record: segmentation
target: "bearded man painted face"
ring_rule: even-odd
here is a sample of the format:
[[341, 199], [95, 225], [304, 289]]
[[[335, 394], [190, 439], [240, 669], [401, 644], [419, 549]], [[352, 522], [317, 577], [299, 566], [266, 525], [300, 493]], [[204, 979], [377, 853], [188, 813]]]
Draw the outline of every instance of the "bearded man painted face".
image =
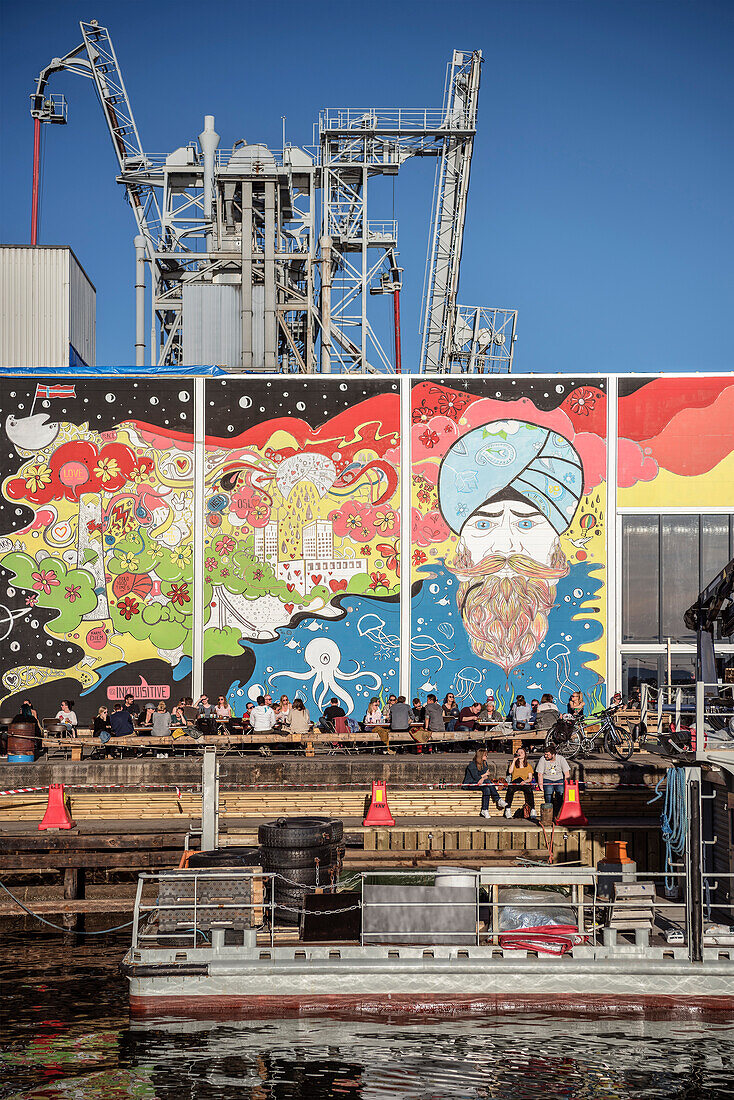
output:
[[568, 440], [557, 433], [525, 421], [496, 421], [468, 433], [454, 444], [443, 460], [439, 474], [439, 505], [448, 525], [460, 535], [455, 558], [446, 565], [458, 577], [457, 605], [475, 654], [509, 672], [530, 659], [545, 636], [558, 582], [569, 573], [569, 563], [560, 546], [559, 536], [571, 523], [583, 490], [583, 473], [580, 458]]

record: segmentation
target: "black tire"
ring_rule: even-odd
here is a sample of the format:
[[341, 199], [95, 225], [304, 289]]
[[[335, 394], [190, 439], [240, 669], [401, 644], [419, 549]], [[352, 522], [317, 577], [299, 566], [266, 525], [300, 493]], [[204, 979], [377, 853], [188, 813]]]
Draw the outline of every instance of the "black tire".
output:
[[604, 743], [606, 751], [611, 755], [622, 761], [628, 761], [634, 752], [634, 736], [628, 731], [619, 726], [613, 725], [614, 737], [610, 731], [605, 734]]
[[581, 739], [578, 731], [574, 728], [570, 731], [570, 735], [561, 739], [557, 739], [554, 735], [555, 727], [548, 731], [544, 743], [544, 751], [550, 749], [560, 753], [568, 759], [574, 759], [579, 753], [581, 749]]
[[233, 847], [229, 848], [217, 849], [211, 851], [195, 852], [190, 855], [188, 865], [191, 868], [241, 867], [260, 866], [262, 857], [259, 848], [251, 847]]
[[292, 889], [297, 890], [296, 884], [310, 887], [318, 885], [323, 887], [332, 884], [338, 879], [340, 870], [338, 864], [306, 868], [282, 868], [277, 873], [280, 877], [275, 879], [276, 899], [280, 896], [281, 887], [286, 890]]
[[262, 855], [263, 867], [269, 870], [284, 868], [307, 867], [313, 867], [317, 858], [322, 865], [336, 863], [341, 849], [336, 845], [324, 845], [319, 847], [295, 849], [263, 848]]
[[343, 822], [327, 818], [301, 817], [299, 818], [282, 818], [260, 826], [258, 832], [258, 840], [263, 847], [285, 849], [301, 849], [337, 843], [343, 838]]

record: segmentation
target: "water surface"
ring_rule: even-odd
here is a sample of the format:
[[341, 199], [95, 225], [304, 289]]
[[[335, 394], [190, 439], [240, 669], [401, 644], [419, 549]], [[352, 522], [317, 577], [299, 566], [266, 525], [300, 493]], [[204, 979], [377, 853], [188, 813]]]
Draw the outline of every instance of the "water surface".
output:
[[117, 969], [128, 943], [124, 933], [71, 950], [55, 935], [4, 937], [0, 968], [2, 1027], [0, 1034], [0, 1100], [35, 1098], [170, 1100], [324, 1100], [331, 1097], [358, 1100], [607, 1100], [730, 1100], [734, 1093], [734, 1022], [669, 1022], [609, 1018], [569, 1020], [533, 1013], [479, 1019], [380, 1022], [327, 1019], [294, 1019], [222, 1023], [162, 1021], [131, 1025], [127, 1012], [127, 985]]

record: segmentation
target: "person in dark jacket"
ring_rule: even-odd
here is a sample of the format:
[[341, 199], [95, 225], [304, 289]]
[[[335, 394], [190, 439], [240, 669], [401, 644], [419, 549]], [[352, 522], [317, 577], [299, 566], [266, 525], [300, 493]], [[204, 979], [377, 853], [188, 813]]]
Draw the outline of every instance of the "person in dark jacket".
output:
[[110, 723], [113, 737], [120, 737], [134, 734], [133, 718], [129, 710], [125, 708], [119, 702], [114, 705], [113, 712], [110, 719]]
[[487, 757], [487, 750], [479, 747], [466, 769], [462, 787], [466, 789], [477, 788], [481, 789], [482, 795], [482, 804], [480, 815], [485, 818], [490, 818], [489, 807], [490, 799], [500, 809], [506, 808], [507, 802], [500, 797], [496, 788], [489, 779]]

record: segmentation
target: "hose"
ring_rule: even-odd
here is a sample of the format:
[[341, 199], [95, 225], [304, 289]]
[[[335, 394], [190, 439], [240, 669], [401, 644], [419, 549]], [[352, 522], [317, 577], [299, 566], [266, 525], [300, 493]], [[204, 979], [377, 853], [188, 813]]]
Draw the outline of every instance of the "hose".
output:
[[[71, 930], [47, 920], [34, 912], [18, 898], [0, 881], [0, 888], [23, 910], [28, 914], [43, 924], [55, 930], [67, 933]], [[130, 921], [120, 925], [105, 929], [96, 931], [85, 931], [79, 935], [102, 935], [131, 927], [134, 922]]]
[[670, 894], [676, 886], [676, 880], [673, 874], [673, 855], [682, 856], [685, 850], [688, 827], [686, 796], [686, 781], [684, 767], [671, 766], [668, 770], [665, 778], [660, 780], [655, 788], [656, 796], [647, 804], [651, 804], [664, 795], [660, 788], [662, 783], [666, 782], [664, 807], [661, 816], [661, 830], [666, 849], [665, 878], [665, 889]]

